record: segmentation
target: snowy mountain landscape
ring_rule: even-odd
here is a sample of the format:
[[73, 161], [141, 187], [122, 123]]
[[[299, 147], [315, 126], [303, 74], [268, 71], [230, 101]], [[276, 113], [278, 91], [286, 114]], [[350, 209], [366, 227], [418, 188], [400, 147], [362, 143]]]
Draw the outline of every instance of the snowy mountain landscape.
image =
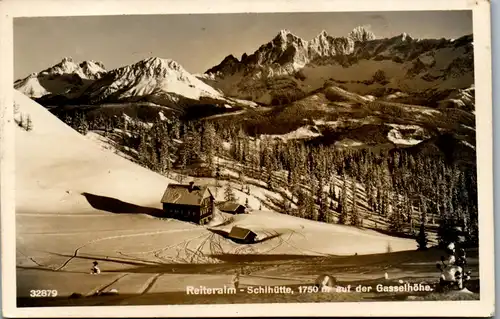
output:
[[[255, 100], [265, 104], [279, 103], [282, 99], [295, 100], [323, 87], [326, 81], [358, 94], [384, 97], [399, 92], [405, 102], [413, 95], [428, 97], [427, 105], [446, 99], [448, 95], [460, 88], [469, 88], [473, 83], [473, 47], [472, 36], [465, 36], [457, 40], [441, 39], [415, 39], [404, 33], [396, 37], [385, 39], [376, 39], [374, 34], [358, 26], [347, 37], [335, 38], [323, 31], [310, 41], [303, 40], [287, 30], [282, 30], [272, 41], [263, 45], [251, 55], [244, 54], [239, 60], [230, 54], [218, 65], [208, 70], [203, 78], [213, 86], [220, 89], [228, 95]], [[392, 95], [392, 99], [397, 101], [400, 97]]]
[[84, 61], [77, 65], [71, 58], [63, 58], [61, 62], [47, 69], [37, 73], [34, 73], [23, 79], [15, 82], [14, 87], [26, 95], [33, 98], [39, 98], [48, 95], [65, 95], [72, 96], [85, 88], [88, 84], [102, 76], [106, 71], [101, 63], [93, 61]]
[[[76, 63], [70, 58], [15, 82], [17, 263], [18, 301], [21, 306], [41, 305], [28, 297], [33, 283], [58, 290], [59, 297], [47, 302], [51, 305], [261, 302], [297, 302], [297, 298], [267, 295], [244, 300], [242, 296], [186, 300], [183, 282], [210, 287], [228, 286], [235, 271], [240, 273], [242, 286], [273, 285], [301, 286], [313, 284], [319, 272], [331, 274], [341, 283], [373, 284], [385, 277], [386, 282], [434, 282], [442, 246], [455, 239], [457, 227], [467, 249], [473, 277], [470, 296], [457, 298], [478, 299], [476, 136], [473, 42], [472, 34], [455, 39], [417, 39], [405, 33], [389, 38], [380, 38], [364, 27], [357, 27], [344, 37], [334, 37], [323, 31], [308, 41], [285, 29], [253, 52], [237, 58], [231, 54], [202, 74], [191, 74], [177, 60], [153, 56], [108, 71], [103, 63], [91, 60]], [[170, 184], [206, 186], [216, 201], [212, 220], [205, 226], [167, 216], [161, 198]], [[380, 293], [337, 297], [321, 293], [299, 301], [346, 301], [380, 299]], [[256, 242], [242, 243], [230, 238], [233, 227], [243, 227], [255, 233]], [[425, 294], [399, 296], [388, 292], [383, 300], [427, 300]], [[242, 206], [247, 213], [235, 214], [224, 212], [219, 204], [227, 202]], [[99, 261], [102, 272], [99, 276], [89, 276], [90, 262]], [[102, 296], [114, 288], [120, 295]]]

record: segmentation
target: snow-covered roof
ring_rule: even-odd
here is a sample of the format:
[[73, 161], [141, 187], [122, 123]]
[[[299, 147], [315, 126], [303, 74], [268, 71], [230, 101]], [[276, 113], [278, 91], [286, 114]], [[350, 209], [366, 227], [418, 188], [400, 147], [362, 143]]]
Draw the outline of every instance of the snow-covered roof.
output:
[[161, 203], [167, 203], [184, 205], [199, 206], [204, 198], [212, 196], [207, 186], [202, 186], [191, 184], [187, 185], [181, 184], [169, 184], [166, 189], [162, 198]]
[[229, 237], [236, 239], [241, 239], [241, 240], [245, 239], [252, 234], [255, 235], [256, 235], [254, 232], [249, 229], [236, 226], [234, 226], [231, 230], [229, 234]]

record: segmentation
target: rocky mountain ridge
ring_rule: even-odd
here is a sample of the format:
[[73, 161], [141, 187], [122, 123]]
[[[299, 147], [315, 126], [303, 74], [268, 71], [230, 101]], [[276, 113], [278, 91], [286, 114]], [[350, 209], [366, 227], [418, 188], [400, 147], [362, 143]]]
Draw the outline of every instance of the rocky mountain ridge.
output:
[[273, 104], [282, 95], [293, 95], [295, 100], [323, 86], [329, 81], [350, 91], [366, 95], [386, 95], [398, 90], [409, 93], [426, 94], [430, 91], [467, 89], [473, 85], [473, 35], [466, 35], [458, 39], [416, 39], [405, 33], [391, 38], [376, 38], [374, 34], [359, 26], [346, 37], [331, 37], [325, 30], [310, 41], [304, 40], [287, 30], [282, 30], [269, 42], [261, 46], [252, 55], [243, 54], [240, 60], [229, 54], [221, 63], [208, 70], [200, 79], [230, 96], [247, 99], [266, 104]]

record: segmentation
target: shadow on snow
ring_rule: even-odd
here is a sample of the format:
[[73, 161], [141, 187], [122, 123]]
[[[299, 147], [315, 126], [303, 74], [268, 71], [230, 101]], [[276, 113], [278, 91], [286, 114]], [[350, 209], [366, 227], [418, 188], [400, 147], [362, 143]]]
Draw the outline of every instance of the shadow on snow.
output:
[[84, 192], [82, 194], [86, 199], [91, 206], [96, 209], [109, 212], [116, 214], [146, 214], [155, 217], [163, 217], [164, 213], [162, 209], [141, 206], [129, 203], [113, 198]]

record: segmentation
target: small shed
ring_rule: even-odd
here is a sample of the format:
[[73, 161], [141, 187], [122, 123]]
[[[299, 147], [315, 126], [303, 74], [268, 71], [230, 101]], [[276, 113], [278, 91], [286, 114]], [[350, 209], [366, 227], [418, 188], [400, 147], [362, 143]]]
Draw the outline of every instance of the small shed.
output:
[[233, 214], [245, 214], [246, 212], [246, 207], [240, 204], [230, 201], [225, 201], [227, 202], [223, 202], [218, 205], [218, 209], [223, 212]]
[[254, 243], [257, 236], [257, 234], [249, 229], [241, 227], [235, 226], [233, 226], [228, 236], [234, 241], [240, 243]]

